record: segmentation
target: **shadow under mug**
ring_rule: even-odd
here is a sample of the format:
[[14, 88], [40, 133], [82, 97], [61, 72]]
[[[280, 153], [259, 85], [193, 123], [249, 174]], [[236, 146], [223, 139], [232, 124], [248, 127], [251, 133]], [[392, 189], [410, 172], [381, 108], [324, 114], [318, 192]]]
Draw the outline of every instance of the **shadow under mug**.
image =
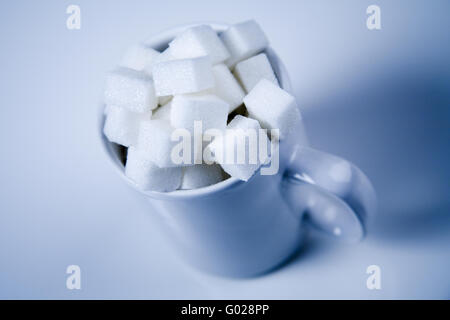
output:
[[[311, 225], [347, 242], [358, 242], [364, 237], [368, 223], [375, 213], [376, 201], [375, 192], [368, 178], [354, 165], [344, 159], [309, 148], [301, 120], [292, 134], [280, 143], [279, 172], [274, 175], [261, 175], [259, 171], [247, 182], [231, 178], [211, 186], [192, 190], [178, 190], [166, 193], [139, 190], [132, 181], [126, 177], [118, 146], [109, 142], [103, 134], [104, 116], [101, 112], [99, 127], [102, 141], [108, 156], [123, 179], [150, 201], [149, 211], [159, 214], [162, 221], [161, 227], [180, 255], [196, 267], [211, 273], [227, 276], [240, 277], [254, 276], [271, 270], [290, 258], [301, 245], [306, 225]], [[267, 47], [266, 53], [282, 88], [291, 92], [290, 82], [286, 69], [275, 52]], [[184, 25], [159, 34], [144, 42], [157, 50], [164, 50], [172, 39], [183, 30], [194, 25]], [[224, 31], [228, 25], [209, 23], [218, 32]]]

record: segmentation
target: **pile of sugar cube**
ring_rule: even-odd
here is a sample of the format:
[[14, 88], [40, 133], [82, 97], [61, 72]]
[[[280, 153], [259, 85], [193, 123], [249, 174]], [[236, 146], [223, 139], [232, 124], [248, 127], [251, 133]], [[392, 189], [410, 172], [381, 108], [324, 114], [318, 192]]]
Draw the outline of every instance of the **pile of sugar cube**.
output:
[[[211, 185], [231, 177], [246, 181], [259, 169], [263, 162], [236, 164], [219, 161], [209, 164], [201, 161], [195, 164], [174, 163], [171, 156], [175, 143], [171, 138], [173, 131], [179, 127], [193, 133], [195, 121], [202, 121], [202, 130], [217, 129], [227, 132], [231, 129], [279, 129], [278, 139], [283, 139], [301, 118], [294, 98], [280, 87], [265, 51], [269, 41], [256, 21], [251, 20], [231, 26], [219, 34], [210, 25], [201, 25], [188, 28], [175, 37], [161, 53], [144, 44], [138, 44], [128, 49], [119, 67], [108, 74], [104, 98], [106, 119], [104, 126], [104, 133], [108, 140], [127, 148], [125, 174], [139, 189], [164, 192], [180, 189], [195, 189]], [[212, 150], [236, 148], [223, 137], [200, 147]], [[265, 134], [263, 138], [270, 145], [269, 136]]]

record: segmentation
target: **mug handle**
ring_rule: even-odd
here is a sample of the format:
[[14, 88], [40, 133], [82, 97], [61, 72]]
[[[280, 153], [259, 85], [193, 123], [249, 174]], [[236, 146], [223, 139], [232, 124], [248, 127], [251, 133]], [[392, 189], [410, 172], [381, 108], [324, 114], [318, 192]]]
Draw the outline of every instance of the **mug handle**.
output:
[[333, 155], [304, 146], [296, 146], [283, 179], [282, 188], [282, 193], [292, 210], [300, 214], [315, 227], [347, 242], [359, 242], [367, 232], [367, 226], [374, 217], [376, 210], [376, 196], [373, 186], [365, 174], [357, 167], [348, 161]]

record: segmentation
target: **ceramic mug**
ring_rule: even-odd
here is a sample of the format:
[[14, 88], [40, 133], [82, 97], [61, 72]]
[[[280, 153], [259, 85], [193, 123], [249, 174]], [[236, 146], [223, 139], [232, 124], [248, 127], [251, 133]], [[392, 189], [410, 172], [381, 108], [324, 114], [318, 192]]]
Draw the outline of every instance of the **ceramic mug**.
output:
[[[159, 214], [163, 221], [161, 225], [179, 253], [194, 266], [211, 273], [237, 277], [257, 275], [271, 270], [290, 258], [301, 245], [306, 225], [313, 225], [336, 237], [349, 242], [360, 241], [365, 234], [368, 223], [375, 212], [375, 192], [369, 180], [356, 166], [345, 160], [308, 147], [302, 121], [288, 138], [280, 142], [279, 172], [274, 175], [261, 175], [259, 171], [247, 182], [231, 178], [211, 186], [192, 190], [181, 190], [165, 193], [140, 190], [126, 177], [118, 146], [109, 142], [102, 132], [104, 119], [103, 112], [99, 126], [103, 144], [109, 157], [124, 180], [150, 201], [149, 210]], [[269, 47], [266, 52], [281, 86], [285, 91], [291, 91], [289, 78], [286, 69], [275, 52]], [[191, 24], [168, 30], [144, 42], [157, 50], [163, 50], [172, 39]], [[226, 29], [228, 25], [210, 24], [218, 33]]]

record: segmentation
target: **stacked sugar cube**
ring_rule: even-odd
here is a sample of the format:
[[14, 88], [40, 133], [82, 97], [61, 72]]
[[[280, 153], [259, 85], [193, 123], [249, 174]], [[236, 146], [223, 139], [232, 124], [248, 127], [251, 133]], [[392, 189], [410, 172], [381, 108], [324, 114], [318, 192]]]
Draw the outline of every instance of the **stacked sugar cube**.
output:
[[[269, 137], [284, 139], [301, 117], [294, 98], [280, 87], [269, 60], [264, 52], [268, 45], [267, 38], [257, 23], [252, 20], [231, 26], [219, 35], [208, 25], [195, 26], [184, 31], [175, 37], [163, 52], [159, 52], [143, 44], [133, 46], [126, 53], [119, 67], [107, 76], [105, 94], [105, 119], [104, 134], [112, 142], [128, 148], [125, 169], [126, 176], [143, 190], [167, 192], [179, 189], [196, 189], [217, 183], [230, 176], [246, 181], [269, 159], [250, 160], [249, 154], [244, 155], [239, 163], [226, 160], [228, 155], [233, 155], [240, 139], [233, 135], [234, 130], [278, 129], [279, 135], [258, 134], [256, 140], [263, 145], [270, 145]], [[196, 135], [205, 133], [209, 129], [218, 130], [222, 135], [195, 143]], [[184, 138], [185, 133], [192, 147], [180, 149], [179, 138]], [[196, 121], [201, 121], [201, 128], [196, 127]], [[248, 117], [239, 114], [243, 109]], [[245, 147], [250, 145], [245, 139]]]

